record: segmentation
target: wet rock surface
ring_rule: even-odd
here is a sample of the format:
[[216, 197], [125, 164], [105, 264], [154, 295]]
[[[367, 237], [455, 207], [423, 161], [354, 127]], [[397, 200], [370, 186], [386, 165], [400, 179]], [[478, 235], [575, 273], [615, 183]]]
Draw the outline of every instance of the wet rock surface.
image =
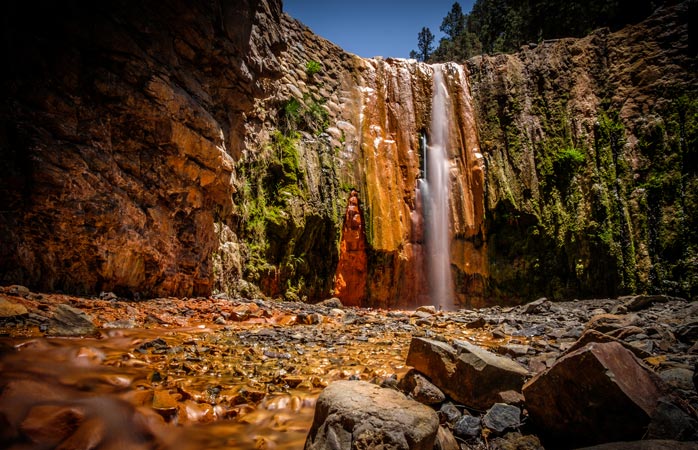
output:
[[[423, 311], [428, 317], [408, 311], [386, 311], [344, 307], [335, 300], [315, 305], [221, 296], [189, 299], [167, 298], [136, 302], [109, 295], [98, 298], [81, 298], [0, 287], [1, 298], [23, 314], [3, 316], [0, 329], [0, 404], [1, 440], [7, 448], [38, 448], [71, 444], [143, 448], [302, 448], [307, 438], [321, 391], [335, 381], [356, 380], [402, 390], [418, 407], [432, 410], [440, 423], [436, 442], [448, 448], [455, 440], [461, 449], [561, 447], [551, 436], [574, 416], [561, 405], [573, 409], [575, 398], [601, 399], [595, 410], [642, 429], [642, 433], [623, 440], [649, 438], [672, 442], [695, 439], [698, 398], [693, 381], [698, 356], [690, 343], [676, 337], [695, 320], [695, 304], [678, 299], [646, 303], [630, 312], [620, 312], [630, 299], [604, 299], [554, 303], [547, 305], [453, 311]], [[569, 396], [563, 401], [543, 400], [540, 408], [528, 387], [499, 388], [495, 401], [474, 383], [471, 396], [487, 406], [477, 409], [454, 399], [454, 386], [440, 386], [428, 370], [414, 370], [407, 363], [411, 344], [416, 341], [451, 350], [457, 361], [459, 347], [474, 347], [522, 367], [529, 387], [548, 377], [546, 395]], [[643, 373], [661, 391], [656, 402], [645, 391], [636, 402], [643, 420], [630, 417], [631, 407], [618, 410], [605, 399], [606, 384], [626, 397], [638, 398], [623, 382], [637, 382]], [[52, 319], [60, 306], [91, 322], [95, 332], [80, 339], [61, 334]], [[611, 314], [621, 318], [604, 333], [591, 329], [596, 317]], [[597, 436], [602, 428], [587, 405], [579, 408]], [[540, 410], [557, 416], [553, 426], [540, 420]], [[642, 341], [644, 358], [629, 350]], [[566, 448], [582, 447], [585, 442], [566, 440]], [[512, 346], [527, 347], [527, 351], [510, 352]], [[501, 414], [518, 408], [521, 414]], [[552, 375], [564, 372], [567, 380]], [[131, 430], [127, 436], [114, 430]], [[584, 335], [584, 346], [576, 343]]]

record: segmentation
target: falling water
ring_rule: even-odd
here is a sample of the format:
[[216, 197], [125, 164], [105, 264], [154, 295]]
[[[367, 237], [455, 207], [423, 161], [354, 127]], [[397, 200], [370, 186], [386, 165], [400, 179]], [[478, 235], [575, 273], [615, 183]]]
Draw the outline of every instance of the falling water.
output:
[[447, 146], [449, 140], [447, 106], [448, 94], [444, 81], [441, 65], [435, 65], [433, 79], [432, 113], [430, 133], [430, 140], [426, 148], [426, 184], [429, 188], [420, 192], [428, 205], [426, 215], [426, 229], [427, 261], [431, 300], [436, 305], [443, 309], [448, 310], [454, 308], [453, 294], [453, 285], [451, 273], [449, 244], [450, 240], [449, 225], [449, 164]]

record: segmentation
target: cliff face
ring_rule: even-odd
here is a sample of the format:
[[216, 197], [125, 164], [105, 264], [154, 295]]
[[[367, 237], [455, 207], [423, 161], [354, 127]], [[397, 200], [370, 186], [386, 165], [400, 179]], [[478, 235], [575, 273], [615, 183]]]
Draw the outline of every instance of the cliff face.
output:
[[210, 254], [218, 247], [213, 221], [230, 213], [234, 162], [246, 146], [255, 120], [248, 118], [256, 97], [263, 95], [262, 79], [280, 77], [276, 55], [284, 46], [280, 27], [281, 1], [190, 2], [176, 1], [136, 3], [112, 0], [92, 3], [10, 2], [3, 14], [3, 45], [7, 60], [2, 82], [0, 177], [0, 236], [0, 283], [23, 283], [39, 289], [87, 293], [111, 290], [124, 295], [189, 295], [209, 294], [214, 281]]
[[[187, 2], [172, 0], [147, 6], [109, 0], [92, 6], [43, 4], [41, 16], [12, 4], [5, 19], [3, 44], [12, 64], [2, 82], [0, 212], [0, 283], [23, 283], [38, 289], [91, 293], [109, 289], [123, 295], [166, 296], [207, 295], [214, 291], [312, 301], [336, 294], [348, 304], [394, 308], [430, 303], [427, 207], [418, 189], [432, 135], [434, 67], [408, 60], [361, 59], [342, 50], [282, 13], [278, 0]], [[558, 297], [659, 290], [682, 295], [696, 295], [696, 39], [687, 28], [693, 1], [657, 13], [645, 23], [612, 34], [601, 30], [586, 38], [530, 45], [514, 55], [485, 56], [441, 67], [446, 93], [445, 155], [448, 177], [448, 259], [458, 305], [480, 306], [488, 302], [514, 302], [542, 295]]]
[[530, 46], [513, 55], [485, 56], [468, 60], [474, 99], [477, 106], [478, 130], [487, 163], [487, 209], [488, 253], [491, 270], [488, 289], [492, 297], [511, 300], [543, 295], [555, 297], [606, 296], [639, 291], [660, 291], [689, 297], [696, 295], [696, 121], [697, 115], [696, 38], [688, 26], [688, 18], [696, 12], [695, 2], [685, 2], [671, 8], [660, 10], [644, 23], [613, 33], [601, 30], [581, 40], [567, 39]]

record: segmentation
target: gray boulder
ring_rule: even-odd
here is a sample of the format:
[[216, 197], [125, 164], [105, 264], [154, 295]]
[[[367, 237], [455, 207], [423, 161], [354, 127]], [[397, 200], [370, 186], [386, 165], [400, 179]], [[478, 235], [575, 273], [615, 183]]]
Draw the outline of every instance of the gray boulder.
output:
[[305, 443], [305, 450], [323, 450], [327, 449], [340, 450], [380, 448], [386, 450], [431, 450], [434, 446], [439, 424], [436, 412], [429, 407], [408, 398], [401, 393], [392, 389], [385, 389], [373, 384], [361, 381], [338, 381], [331, 384], [323, 391], [318, 399], [313, 423]]

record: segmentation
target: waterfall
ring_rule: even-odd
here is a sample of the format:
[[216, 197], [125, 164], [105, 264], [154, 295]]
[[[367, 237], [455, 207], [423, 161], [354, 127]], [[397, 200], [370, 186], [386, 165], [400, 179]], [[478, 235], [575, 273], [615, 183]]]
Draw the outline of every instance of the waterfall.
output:
[[422, 197], [426, 207], [425, 218], [428, 276], [430, 291], [431, 302], [444, 310], [454, 309], [453, 283], [450, 264], [449, 199], [449, 162], [447, 146], [449, 141], [448, 110], [447, 106], [448, 96], [441, 65], [434, 65], [432, 107], [429, 141], [426, 147], [425, 163], [426, 189], [420, 188]]

